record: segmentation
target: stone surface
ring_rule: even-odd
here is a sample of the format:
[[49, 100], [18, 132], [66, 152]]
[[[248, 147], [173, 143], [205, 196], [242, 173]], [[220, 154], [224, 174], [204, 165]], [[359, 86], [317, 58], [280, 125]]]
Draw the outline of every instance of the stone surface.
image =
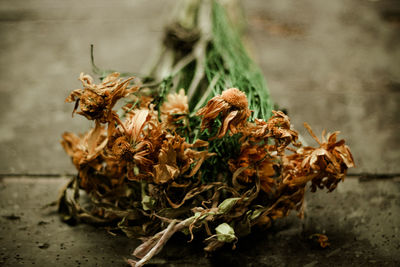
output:
[[[318, 134], [325, 128], [329, 131], [340, 130], [352, 149], [358, 167], [352, 173], [400, 173], [399, 109], [400, 97], [399, 4], [394, 0], [369, 1], [365, 0], [343, 0], [329, 1], [305, 0], [293, 2], [285, 0], [248, 0], [242, 2], [249, 21], [249, 37], [253, 41], [250, 50], [262, 68], [269, 85], [272, 97], [282, 108], [288, 109], [294, 125], [311, 142], [302, 126], [303, 121], [309, 122]], [[168, 22], [177, 1], [153, 0], [93, 1], [64, 1], [34, 0], [21, 2], [9, 0], [1, 0], [0, 5], [0, 78], [2, 82], [0, 88], [0, 173], [18, 174], [25, 173], [73, 173], [74, 169], [58, 142], [63, 131], [84, 132], [90, 125], [78, 116], [71, 120], [72, 104], [63, 104], [70, 90], [80, 87], [77, 78], [80, 72], [91, 73], [89, 46], [94, 43], [96, 62], [100, 67], [122, 71], [140, 72], [156, 53], [165, 23]]]
[[[202, 242], [198, 240], [188, 244], [188, 237], [179, 234], [169, 241], [163, 251], [152, 260], [148, 266], [309, 266], [400, 266], [400, 179], [382, 180], [367, 180], [355, 178], [349, 178], [332, 193], [320, 192], [307, 194], [307, 208], [303, 222], [294, 215], [275, 223], [273, 227], [266, 231], [260, 231], [242, 239], [238, 242], [236, 250], [232, 251], [229, 245], [208, 258], [204, 257]], [[0, 181], [0, 266], [126, 266], [123, 258], [129, 258], [132, 251], [140, 244], [140, 240], [130, 240], [123, 236], [112, 236], [104, 229], [85, 225], [69, 226], [60, 221], [55, 207], [43, 207], [56, 199], [60, 188], [66, 183], [68, 179], [52, 178], [5, 178]], [[324, 233], [329, 237], [330, 247], [323, 249], [310, 242], [309, 236], [315, 233]]]

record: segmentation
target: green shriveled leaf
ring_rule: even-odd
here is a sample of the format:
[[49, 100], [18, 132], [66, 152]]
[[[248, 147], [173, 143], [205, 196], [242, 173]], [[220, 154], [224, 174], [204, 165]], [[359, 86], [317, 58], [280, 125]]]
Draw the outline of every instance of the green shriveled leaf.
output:
[[234, 229], [228, 224], [226, 223], [222, 223], [215, 228], [217, 235], [218, 242], [219, 241], [229, 243], [230, 243], [236, 240], [237, 238], [235, 235]]
[[225, 213], [229, 212], [232, 208], [237, 202], [240, 198], [227, 198], [229, 199], [225, 199], [218, 207], [218, 211], [221, 213]]
[[155, 202], [155, 199], [154, 199], [147, 195], [144, 195], [142, 198], [142, 203], [141, 201], [143, 209], [143, 210], [148, 211], [148, 210], [152, 210], [154, 206]]
[[250, 221], [252, 221], [256, 219], [262, 214], [263, 210], [262, 209], [259, 209], [252, 211], [252, 213], [249, 217]]

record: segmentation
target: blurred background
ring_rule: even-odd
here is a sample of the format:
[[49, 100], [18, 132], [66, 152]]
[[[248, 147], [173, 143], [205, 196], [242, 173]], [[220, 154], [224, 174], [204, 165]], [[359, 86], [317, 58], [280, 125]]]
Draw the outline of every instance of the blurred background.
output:
[[[267, 81], [272, 100], [282, 108], [287, 110], [294, 126], [311, 145], [315, 145], [302, 126], [307, 121], [319, 137], [323, 129], [331, 131], [339, 130], [353, 152], [357, 167], [349, 172], [353, 177], [377, 178], [373, 184], [359, 185], [358, 180], [348, 181], [350, 187], [338, 192], [346, 196], [340, 200], [335, 197], [321, 202], [347, 205], [346, 201], [358, 204], [379, 195], [380, 199], [368, 206], [362, 206], [363, 213], [353, 209], [348, 211], [360, 224], [374, 222], [371, 206], [377, 211], [386, 208], [386, 215], [398, 214], [390, 225], [373, 226], [386, 229], [378, 245], [387, 244], [386, 256], [391, 257], [400, 250], [398, 215], [400, 211], [399, 192], [400, 160], [400, 0], [297, 0], [241, 0], [247, 20], [248, 47], [252, 56], [261, 68]], [[81, 87], [78, 78], [81, 71], [93, 75], [90, 60], [90, 45], [94, 44], [95, 63], [101, 68], [127, 72], [140, 73], [153, 58], [160, 44], [165, 25], [170, 21], [177, 0], [127, 0], [109, 1], [103, 0], [69, 1], [39, 0], [0, 0], [0, 176], [7, 177], [52, 176], [59, 176], [76, 173], [72, 164], [59, 143], [63, 131], [83, 132], [90, 128], [87, 120], [78, 116], [71, 118], [73, 104], [63, 103], [70, 91]], [[34, 196], [21, 198], [25, 191], [35, 187], [31, 181], [25, 180], [20, 184], [7, 180], [6, 185], [0, 186], [3, 196], [0, 200], [3, 217], [14, 215], [23, 221], [19, 205], [28, 205]], [[25, 238], [12, 234], [3, 240], [3, 256], [7, 246]], [[42, 184], [36, 188], [37, 192], [56, 190], [61, 183], [49, 180], [51, 189]], [[375, 240], [371, 229], [363, 228], [368, 241]], [[69, 239], [69, 228], [65, 228], [64, 238]], [[370, 254], [376, 249], [371, 245], [366, 251]], [[302, 263], [317, 264], [310, 258]], [[50, 202], [56, 196], [48, 194], [47, 198]], [[370, 265], [382, 262], [371, 259]], [[3, 226], [4, 233], [13, 228]], [[34, 198], [41, 198], [44, 194], [37, 194]], [[31, 219], [25, 219], [29, 228]], [[22, 261], [13, 254], [17, 263]], [[0, 257], [0, 265], [6, 261]], [[317, 216], [328, 216], [322, 212]]]
[[[400, 118], [399, 114], [400, 92], [400, 5], [398, 0], [339, 0], [329, 1], [307, 0], [298, 1], [280, 0], [249, 0], [241, 2], [248, 22], [247, 27], [250, 53], [261, 68], [266, 78], [273, 101], [283, 108], [287, 109], [295, 127], [307, 138], [302, 122], [308, 122], [319, 136], [323, 129], [330, 131], [340, 130], [353, 152], [357, 166], [351, 173], [390, 174], [400, 174]], [[80, 88], [80, 83], [77, 79], [81, 72], [92, 74], [90, 60], [90, 44], [94, 44], [96, 64], [101, 68], [140, 73], [157, 52], [165, 25], [171, 20], [171, 14], [178, 1], [168, 0], [79, 1], [75, 0], [66, 1], [32, 0], [22, 1], [0, 0], [0, 82], [0, 173], [47, 174], [74, 173], [73, 167], [58, 142], [63, 131], [83, 132], [90, 126], [78, 116], [71, 120], [72, 104], [64, 104], [64, 99], [72, 89]]]

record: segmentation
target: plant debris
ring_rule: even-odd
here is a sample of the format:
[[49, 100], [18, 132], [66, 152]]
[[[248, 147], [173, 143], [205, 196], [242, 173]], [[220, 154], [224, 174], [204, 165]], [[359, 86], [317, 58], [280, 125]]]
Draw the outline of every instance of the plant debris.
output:
[[314, 242], [314, 243], [319, 245], [319, 247], [324, 248], [325, 248], [331, 245], [330, 244], [328, 241], [328, 237], [327, 236], [323, 234], [316, 233], [309, 236], [309, 239]]
[[[345, 177], [348, 168], [354, 167], [353, 157], [344, 140], [337, 140], [339, 132], [323, 133], [319, 140], [308, 124], [304, 125], [316, 142], [315, 147], [301, 145], [286, 113], [273, 110], [262, 75], [247, 55], [240, 41], [240, 37], [229, 23], [223, 7], [215, 1], [190, 1], [197, 4], [197, 17], [187, 11], [186, 24], [190, 18], [198, 17], [198, 21], [176, 34], [171, 35], [172, 28], [168, 28], [168, 36], [173, 36], [174, 42], [185, 42], [185, 38], [175, 40], [185, 33], [196, 33], [196, 38], [190, 38], [182, 52], [177, 45], [166, 45], [166, 49], [176, 57], [167, 71], [158, 69], [162, 64], [157, 64], [148, 77], [122, 77], [118, 72], [101, 72], [101, 82], [96, 84], [91, 76], [82, 73], [79, 78], [83, 88], [72, 91], [65, 101], [75, 103], [74, 112], [93, 122], [93, 127], [87, 132], [79, 135], [69, 132], [63, 134], [61, 144], [79, 172], [63, 189], [59, 201], [59, 212], [67, 223], [83, 222], [106, 227], [110, 233], [124, 232], [128, 237], [143, 239], [143, 244], [132, 253], [138, 260], [126, 260], [132, 266], [142, 266], [161, 250], [171, 236], [177, 232], [186, 233], [190, 242], [201, 232], [206, 234], [204, 251], [211, 252], [228, 243], [234, 248], [240, 237], [249, 234], [254, 226], [268, 228], [273, 221], [286, 216], [294, 209], [302, 218], [304, 210], [304, 194], [309, 183], [312, 192], [325, 188], [332, 192]], [[328, 246], [327, 240], [321, 234], [318, 239], [321, 246]], [[117, 102], [122, 108], [116, 111]], [[187, 25], [180, 21], [180, 27]]]

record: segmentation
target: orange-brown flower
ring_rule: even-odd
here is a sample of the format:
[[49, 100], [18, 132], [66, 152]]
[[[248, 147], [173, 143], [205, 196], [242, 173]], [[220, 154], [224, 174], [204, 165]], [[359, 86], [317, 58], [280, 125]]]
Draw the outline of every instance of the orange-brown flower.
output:
[[167, 127], [174, 129], [177, 123], [185, 119], [189, 112], [188, 99], [183, 88], [177, 93], [169, 94], [166, 101], [163, 104], [160, 109], [162, 115], [161, 117], [162, 121], [166, 123]]
[[97, 171], [101, 171], [103, 159], [101, 155], [103, 151], [107, 144], [107, 140], [105, 128], [100, 125], [100, 123], [96, 122], [95, 127], [88, 132], [84, 136], [79, 137], [74, 134], [69, 132], [65, 132], [62, 136], [61, 144], [66, 152], [71, 158], [74, 165], [79, 172], [81, 180], [81, 185], [85, 188], [87, 184], [89, 179], [88, 172], [89, 171], [88, 166], [96, 170]]
[[[73, 162], [77, 169], [79, 169], [81, 165], [89, 163], [101, 154], [107, 143], [107, 137], [106, 139], [105, 129], [98, 123], [95, 124], [97, 125], [83, 136], [79, 137], [74, 134], [69, 132], [65, 132], [62, 136], [61, 144], [68, 155], [72, 158]], [[96, 168], [100, 167], [96, 165]]]
[[[157, 164], [154, 167], [154, 182], [158, 184], [168, 182], [175, 179], [179, 176], [191, 177], [197, 173], [204, 160], [213, 155], [206, 150], [200, 151], [193, 150], [192, 148], [207, 147], [208, 143], [199, 139], [193, 144], [189, 144], [184, 141], [186, 140], [178, 135], [168, 135], [165, 139], [159, 151]], [[187, 174], [186, 174], [189, 170], [191, 171]]]
[[348, 168], [354, 167], [355, 166], [352, 154], [346, 145], [344, 140], [337, 141], [336, 139], [339, 132], [329, 133], [326, 138], [322, 133], [322, 143], [314, 134], [309, 125], [305, 123], [305, 126], [311, 135], [317, 142], [319, 146], [318, 148], [308, 147], [304, 147], [297, 150], [294, 154], [287, 156], [284, 160], [284, 183], [293, 186], [304, 186], [308, 181], [312, 181], [312, 191], [315, 191], [317, 187], [320, 188], [326, 187], [330, 191], [334, 190], [339, 182], [344, 179]]
[[247, 120], [251, 113], [251, 112], [248, 108], [248, 103], [246, 95], [242, 92], [236, 88], [231, 88], [226, 90], [220, 95], [218, 95], [209, 100], [206, 106], [200, 109], [197, 113], [197, 115], [202, 117], [201, 129], [203, 130], [207, 128], [211, 129], [216, 118], [221, 114], [221, 120], [222, 124], [216, 137], [219, 138], [223, 137], [229, 129], [231, 134], [235, 134], [245, 125]]
[[80, 112], [76, 112], [91, 120], [98, 120], [102, 123], [110, 122], [116, 115], [112, 110], [112, 109], [119, 98], [125, 97], [129, 94], [136, 91], [139, 87], [135, 86], [128, 88], [130, 82], [133, 78], [132, 77], [125, 80], [119, 79], [119, 73], [113, 73], [107, 76], [100, 84], [96, 85], [91, 76], [82, 74], [81, 72], [79, 80], [83, 83], [83, 89], [76, 89], [66, 98], [66, 102], [76, 102], [73, 112], [74, 114], [76, 110], [80, 106]]
[[[156, 125], [152, 123], [152, 111], [148, 109], [137, 109], [128, 113], [125, 121], [121, 124], [121, 128], [118, 127], [113, 142], [112, 151], [115, 157], [121, 160], [124, 160], [127, 166], [128, 175], [128, 179], [133, 180], [140, 180], [146, 177], [149, 178], [151, 175], [151, 170], [152, 166], [155, 162], [155, 157], [153, 154], [162, 142], [161, 129], [159, 129], [160, 125]], [[135, 169], [137, 169], [136, 174]]]
[[163, 104], [161, 108], [161, 112], [168, 114], [187, 114], [189, 110], [188, 105], [188, 99], [186, 95], [184, 89], [180, 89], [179, 93], [176, 93], [168, 94], [167, 99]]
[[254, 182], [257, 176], [260, 181], [260, 185], [262, 190], [267, 193], [271, 192], [275, 184], [274, 176], [276, 175], [274, 168], [275, 165], [277, 165], [276, 158], [273, 154], [273, 146], [265, 144], [261, 145], [252, 145], [246, 144], [242, 146], [240, 156], [236, 159], [230, 159], [229, 164], [230, 169], [233, 174], [234, 179], [233, 183], [236, 184], [236, 179], [244, 183], [250, 183]]
[[292, 129], [289, 117], [281, 111], [273, 111], [273, 116], [266, 122], [262, 120], [256, 119], [254, 124], [250, 125], [244, 135], [250, 136], [252, 140], [259, 141], [264, 139], [273, 138], [275, 141], [276, 148], [278, 153], [282, 154], [285, 148], [290, 144], [296, 145], [297, 146], [301, 144], [296, 143], [298, 137], [298, 133]]

